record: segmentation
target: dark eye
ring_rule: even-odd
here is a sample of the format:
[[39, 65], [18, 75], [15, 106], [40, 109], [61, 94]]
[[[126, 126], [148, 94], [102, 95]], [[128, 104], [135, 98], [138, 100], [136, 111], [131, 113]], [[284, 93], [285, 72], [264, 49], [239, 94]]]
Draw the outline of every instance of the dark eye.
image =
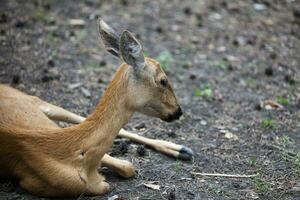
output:
[[168, 80], [166, 79], [162, 79], [161, 81], [160, 79], [160, 84], [165, 87], [168, 85]]

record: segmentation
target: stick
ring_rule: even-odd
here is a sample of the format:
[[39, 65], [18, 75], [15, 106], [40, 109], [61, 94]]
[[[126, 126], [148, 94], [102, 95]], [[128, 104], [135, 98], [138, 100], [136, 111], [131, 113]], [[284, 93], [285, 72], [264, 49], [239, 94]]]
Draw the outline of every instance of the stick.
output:
[[195, 175], [206, 176], [221, 177], [237, 178], [250, 178], [255, 177], [259, 174], [246, 175], [232, 174], [228, 174], [212, 173], [204, 173], [194, 172], [190, 172]]

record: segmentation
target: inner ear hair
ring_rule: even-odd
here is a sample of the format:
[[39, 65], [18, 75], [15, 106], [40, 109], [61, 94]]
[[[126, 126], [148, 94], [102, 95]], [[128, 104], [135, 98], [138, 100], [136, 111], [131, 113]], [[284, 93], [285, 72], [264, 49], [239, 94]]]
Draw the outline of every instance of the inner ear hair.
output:
[[119, 48], [119, 42], [120, 38], [116, 31], [114, 30], [100, 18], [99, 19], [99, 31], [100, 37], [104, 45], [106, 50], [110, 53], [115, 56], [120, 57]]
[[145, 60], [143, 52], [142, 46], [138, 40], [133, 36], [133, 34], [126, 30], [122, 33], [120, 40], [120, 52], [121, 56], [124, 61], [125, 62], [133, 67], [135, 68], [133, 69], [142, 69], [145, 65]]

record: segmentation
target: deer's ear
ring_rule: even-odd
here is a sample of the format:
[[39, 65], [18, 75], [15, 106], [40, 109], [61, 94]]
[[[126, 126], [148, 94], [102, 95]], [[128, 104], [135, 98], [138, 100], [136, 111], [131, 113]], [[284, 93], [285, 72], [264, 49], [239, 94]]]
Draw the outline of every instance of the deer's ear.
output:
[[143, 68], [145, 64], [145, 60], [143, 52], [142, 46], [139, 42], [129, 31], [125, 30], [122, 34], [120, 40], [120, 54], [122, 58], [124, 61], [125, 62], [133, 67], [134, 67], [135, 70]]
[[119, 35], [108, 25], [101, 19], [99, 19], [99, 31], [101, 39], [105, 47], [108, 52], [115, 56], [120, 57], [119, 48]]

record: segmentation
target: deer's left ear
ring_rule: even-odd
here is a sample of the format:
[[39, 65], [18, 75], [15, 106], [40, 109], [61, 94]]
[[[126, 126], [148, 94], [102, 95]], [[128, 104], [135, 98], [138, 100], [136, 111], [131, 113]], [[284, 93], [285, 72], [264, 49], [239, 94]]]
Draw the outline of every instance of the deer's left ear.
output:
[[145, 66], [145, 60], [143, 52], [142, 46], [139, 42], [129, 31], [125, 30], [122, 34], [120, 38], [120, 52], [121, 56], [124, 61], [125, 62], [130, 65], [136, 70], [141, 69]]

